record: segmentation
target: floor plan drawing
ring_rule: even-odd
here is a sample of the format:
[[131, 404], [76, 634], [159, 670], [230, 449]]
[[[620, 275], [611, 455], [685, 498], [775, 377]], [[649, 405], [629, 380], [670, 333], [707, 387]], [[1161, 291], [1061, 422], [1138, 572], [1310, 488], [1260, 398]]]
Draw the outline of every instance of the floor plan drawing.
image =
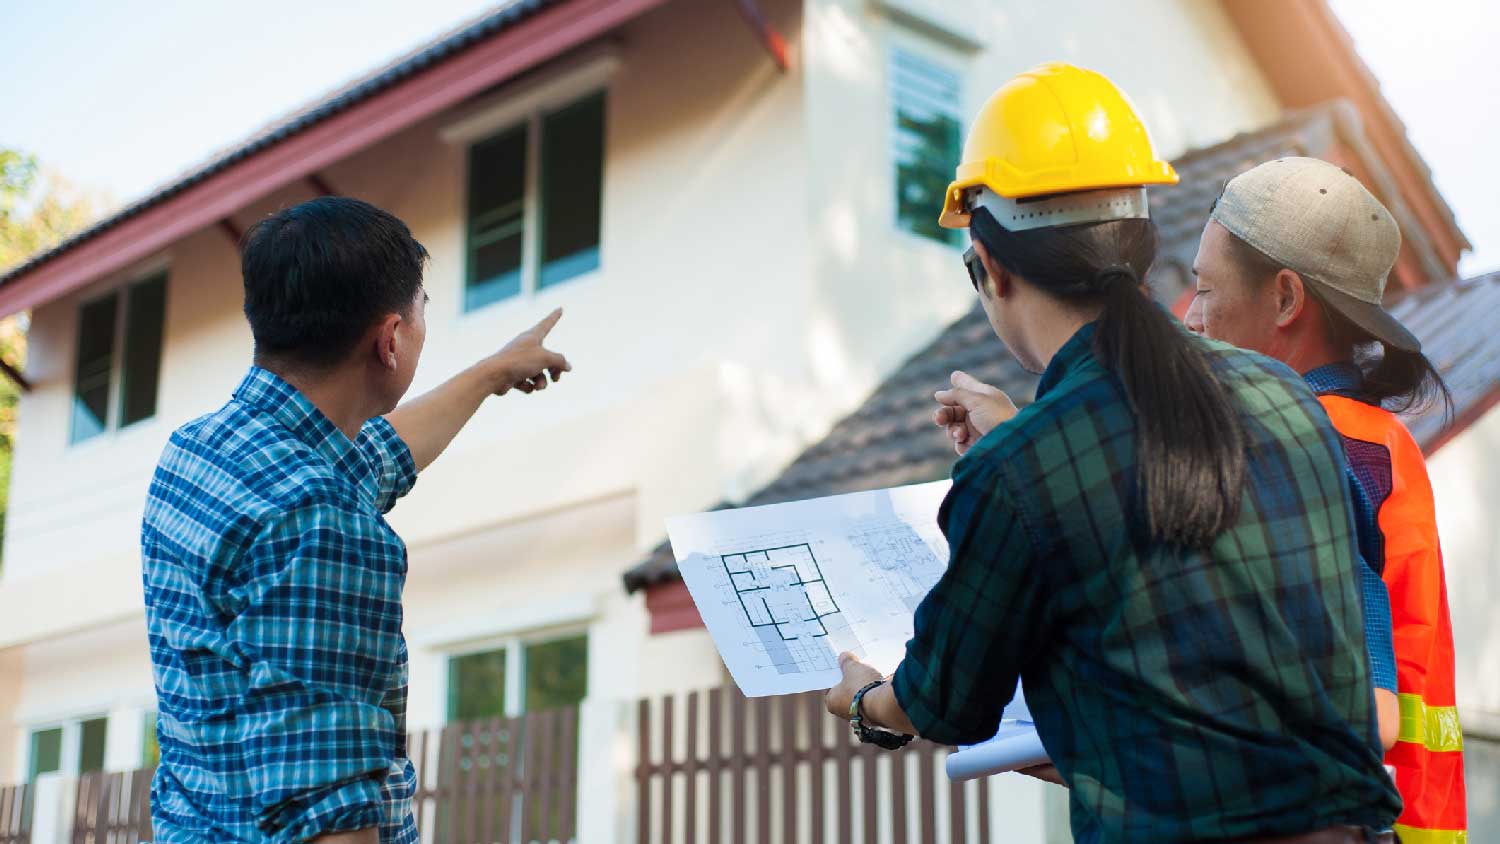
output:
[[824, 580], [811, 547], [804, 543], [790, 546], [720, 556], [752, 628], [773, 628], [782, 641], [828, 636], [828, 629], [823, 619], [840, 611]]
[[803, 542], [719, 556], [729, 583], [771, 669], [782, 675], [835, 670], [838, 666], [838, 649], [854, 646], [848, 635], [839, 635], [834, 641], [833, 633], [847, 634], [847, 625], [840, 623], [838, 607], [810, 544]]
[[669, 517], [668, 528], [680, 573], [731, 675], [746, 695], [787, 694], [831, 687], [840, 680], [839, 654], [849, 652], [885, 673], [895, 669], [911, 636], [913, 611], [946, 568], [946, 547], [935, 518], [949, 484], [939, 482], [771, 505]]
[[891, 526], [874, 527], [861, 531], [850, 537], [852, 544], [861, 551], [874, 568], [875, 575], [891, 593], [913, 612], [946, 568], [929, 545], [910, 526], [899, 524]]

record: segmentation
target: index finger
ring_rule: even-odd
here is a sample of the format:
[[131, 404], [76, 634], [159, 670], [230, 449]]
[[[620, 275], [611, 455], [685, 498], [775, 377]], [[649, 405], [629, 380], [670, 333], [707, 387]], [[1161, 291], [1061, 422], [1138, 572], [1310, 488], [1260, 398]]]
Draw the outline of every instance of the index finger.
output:
[[530, 329], [528, 333], [534, 334], [539, 342], [545, 339], [552, 329], [560, 319], [564, 310], [560, 306], [545, 317]]
[[981, 393], [993, 390], [994, 388], [962, 370], [956, 370], [950, 375], [950, 380], [953, 386], [958, 389]]

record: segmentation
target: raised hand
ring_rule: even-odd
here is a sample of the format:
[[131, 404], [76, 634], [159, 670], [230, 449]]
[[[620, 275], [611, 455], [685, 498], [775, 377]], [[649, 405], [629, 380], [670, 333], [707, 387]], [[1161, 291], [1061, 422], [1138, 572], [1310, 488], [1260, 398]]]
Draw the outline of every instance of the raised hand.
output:
[[1015, 416], [1018, 410], [1013, 401], [1001, 390], [985, 383], [962, 371], [954, 371], [950, 379], [952, 388], [935, 392], [934, 397], [940, 406], [934, 413], [934, 423], [945, 428], [958, 454], [962, 455], [977, 441], [995, 427]]
[[571, 366], [563, 355], [546, 348], [543, 344], [552, 329], [562, 317], [562, 308], [553, 311], [534, 326], [519, 334], [488, 360], [494, 375], [494, 385], [492, 391], [495, 395], [504, 395], [513, 388], [527, 394], [545, 389], [549, 382], [559, 380], [563, 372], [571, 371]]

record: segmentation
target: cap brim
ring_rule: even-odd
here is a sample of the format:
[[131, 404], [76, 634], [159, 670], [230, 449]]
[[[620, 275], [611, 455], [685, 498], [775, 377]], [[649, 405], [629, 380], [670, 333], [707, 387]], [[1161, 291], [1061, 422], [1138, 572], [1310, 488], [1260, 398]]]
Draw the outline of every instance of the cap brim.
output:
[[1381, 306], [1362, 301], [1314, 280], [1307, 279], [1316, 289], [1317, 294], [1330, 306], [1353, 323], [1377, 339], [1405, 352], [1421, 352], [1421, 341]]

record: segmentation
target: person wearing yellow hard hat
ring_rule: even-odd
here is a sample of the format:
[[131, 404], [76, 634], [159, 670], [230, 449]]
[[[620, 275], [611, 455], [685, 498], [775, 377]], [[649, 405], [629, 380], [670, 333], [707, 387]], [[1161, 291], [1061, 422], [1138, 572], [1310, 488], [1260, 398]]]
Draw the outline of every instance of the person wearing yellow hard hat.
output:
[[990, 738], [1021, 677], [1040, 738], [1056, 770], [1033, 772], [1070, 786], [1072, 831], [1079, 842], [1386, 842], [1401, 801], [1383, 768], [1364, 637], [1357, 555], [1342, 445], [1313, 393], [1290, 370], [1269, 358], [1194, 336], [1151, 300], [1143, 284], [1157, 247], [1144, 186], [1176, 182], [1128, 100], [1105, 76], [1066, 64], [1046, 64], [1013, 78], [993, 95], [977, 116], [942, 212], [943, 226], [969, 228], [968, 273], [994, 331], [1025, 367], [1042, 374], [1034, 402], [1020, 411], [1000, 392], [957, 375], [936, 416], [961, 454], [939, 520], [951, 548], [948, 570], [918, 608], [904, 660], [889, 679], [849, 654], [842, 655], [843, 681], [826, 695], [829, 711], [850, 719], [861, 739], [893, 747], [912, 734], [955, 746]]

